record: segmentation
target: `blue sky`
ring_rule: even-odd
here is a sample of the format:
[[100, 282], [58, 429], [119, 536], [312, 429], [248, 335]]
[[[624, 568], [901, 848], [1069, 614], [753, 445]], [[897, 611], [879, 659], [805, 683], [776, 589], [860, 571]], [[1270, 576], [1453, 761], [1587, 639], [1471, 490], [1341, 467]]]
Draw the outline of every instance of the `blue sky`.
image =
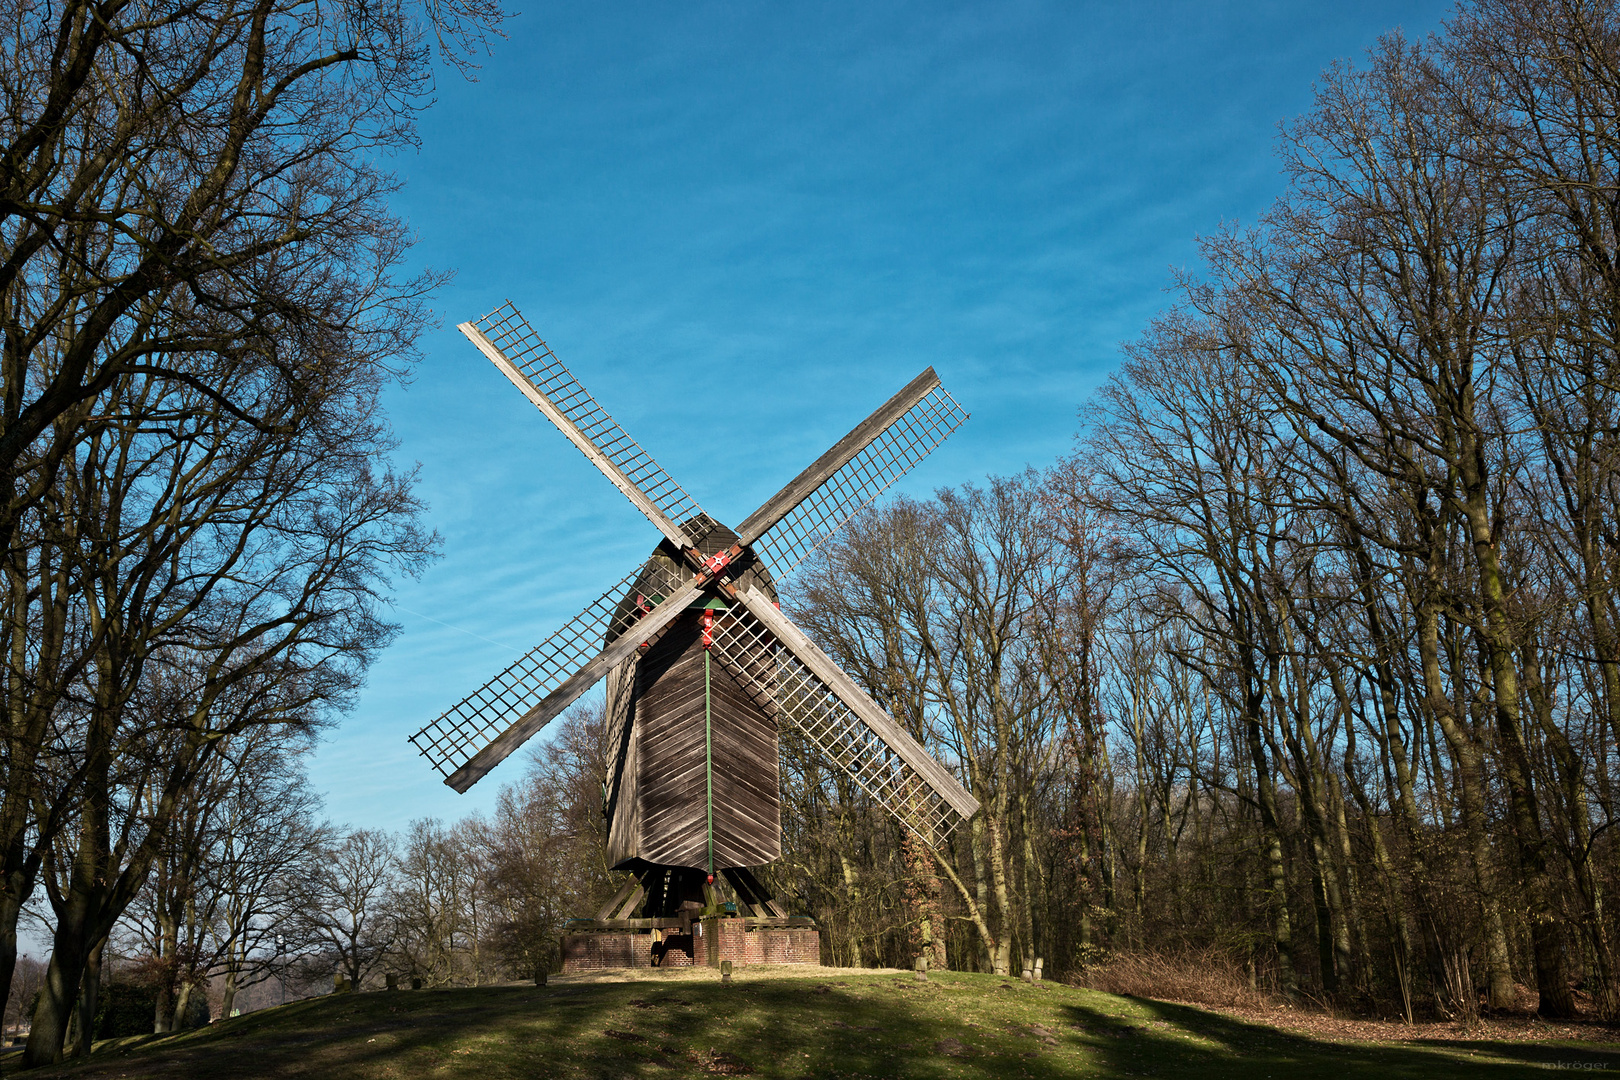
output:
[[1225, 220], [1252, 221], [1284, 188], [1273, 149], [1277, 123], [1308, 108], [1314, 78], [1336, 59], [1359, 59], [1385, 30], [1427, 35], [1450, 8], [1443, 3], [1003, 3], [989, 4], [526, 4], [473, 83], [442, 74], [437, 104], [421, 117], [422, 150], [395, 163], [408, 187], [395, 204], [419, 235], [414, 261], [458, 274], [434, 302], [444, 326], [423, 336], [424, 360], [411, 385], [388, 399], [404, 467], [420, 462], [421, 488], [445, 554], [420, 580], [399, 583], [396, 614], [404, 632], [374, 668], [358, 705], [314, 755], [311, 772], [335, 822], [398, 830], [414, 818], [484, 812], [524, 765], [514, 757], [463, 797], [449, 790], [405, 739], [547, 635], [642, 559], [658, 534], [453, 328], [511, 298], [579, 379], [707, 510], [733, 525], [912, 376], [930, 364], [973, 418], [900, 486], [912, 495], [1050, 462], [1071, 443], [1079, 406], [1161, 305], [1174, 267], [1193, 265], [1195, 237]]

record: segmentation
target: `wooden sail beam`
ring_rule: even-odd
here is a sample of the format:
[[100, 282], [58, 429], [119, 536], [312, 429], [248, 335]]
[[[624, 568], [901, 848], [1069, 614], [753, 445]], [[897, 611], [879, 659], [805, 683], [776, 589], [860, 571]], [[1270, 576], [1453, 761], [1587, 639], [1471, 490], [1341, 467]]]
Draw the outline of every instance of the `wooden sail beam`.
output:
[[941, 382], [933, 368], [929, 367], [876, 410], [745, 520], [737, 530], [740, 545], [748, 545], [788, 515], [829, 478], [855, 457]]
[[599, 681], [611, 669], [631, 656], [641, 643], [654, 636], [683, 612], [702, 591], [704, 583], [698, 578], [666, 599], [634, 625], [634, 633], [623, 634], [602, 652], [516, 721], [445, 780], [447, 785], [463, 793]]
[[670, 519], [656, 503], [620, 469], [618, 465], [589, 438], [474, 323], [465, 321], [457, 327], [513, 384], [526, 397], [679, 549], [694, 547], [693, 540], [680, 525]]
[[979, 803], [920, 743], [896, 723], [829, 657], [780, 612], [773, 603], [753, 587], [745, 585], [736, 589], [737, 597], [753, 616], [817, 678], [821, 681], [951, 808], [964, 819], [970, 818], [979, 808]]

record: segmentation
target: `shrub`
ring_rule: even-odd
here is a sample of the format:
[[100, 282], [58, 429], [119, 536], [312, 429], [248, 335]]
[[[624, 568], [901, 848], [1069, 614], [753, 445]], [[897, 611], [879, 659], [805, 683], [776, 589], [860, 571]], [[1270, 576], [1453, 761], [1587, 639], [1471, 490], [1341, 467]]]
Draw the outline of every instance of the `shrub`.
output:
[[1266, 996], [1252, 987], [1239, 965], [1222, 952], [1206, 951], [1170, 955], [1146, 953], [1117, 954], [1103, 963], [1088, 968], [1077, 977], [1077, 984], [1091, 989], [1138, 997], [1177, 1001], [1221, 1007], [1261, 1007], [1267, 1004]]
[[112, 1038], [153, 1033], [156, 1002], [155, 991], [150, 985], [123, 979], [113, 979], [101, 990], [95, 1033], [97, 1038]]

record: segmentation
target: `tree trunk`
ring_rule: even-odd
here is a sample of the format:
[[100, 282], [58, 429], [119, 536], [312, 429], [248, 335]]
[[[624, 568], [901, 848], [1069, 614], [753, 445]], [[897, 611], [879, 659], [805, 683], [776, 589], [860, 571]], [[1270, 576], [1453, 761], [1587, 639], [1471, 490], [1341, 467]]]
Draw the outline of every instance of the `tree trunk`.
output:
[[220, 1013], [220, 1019], [228, 1018], [233, 1015], [234, 1001], [238, 991], [238, 966], [234, 960], [227, 969], [223, 985]]
[[[990, 932], [988, 925], [988, 915], [990, 908], [990, 874], [986, 864], [986, 840], [985, 810], [971, 818], [969, 848], [974, 870], [974, 895], [970, 902], [979, 914], [977, 924], [980, 930], [981, 955], [977, 959], [976, 970], [994, 970], [994, 956], [996, 945], [996, 936]], [[976, 792], [982, 804], [988, 804], [988, 797]]]
[[0, 1010], [9, 1002], [18, 956], [18, 946], [17, 923], [21, 908], [21, 899], [11, 888], [11, 883], [8, 879], [0, 888]]
[[903, 830], [901, 837], [902, 858], [907, 874], [908, 919], [914, 926], [912, 958], [925, 957], [933, 968], [943, 971], [946, 967], [944, 925], [939, 912], [939, 883], [934, 854], [910, 830]]
[[159, 926], [158, 951], [159, 970], [161, 981], [154, 996], [154, 1014], [153, 1031], [157, 1034], [171, 1033], [175, 1028], [177, 980], [180, 975], [178, 967], [178, 923], [171, 912], [160, 911], [158, 917]]
[[[1005, 976], [1010, 975], [1011, 936], [1007, 929], [1014, 919], [1015, 914], [1010, 893], [1004, 840], [1000, 823], [995, 817], [990, 817], [986, 822], [989, 839], [989, 860], [995, 896], [1003, 930], [991, 953], [992, 969], [993, 974]], [[996, 800], [998, 804], [1005, 802], [1004, 798]]]
[[1263, 700], [1258, 673], [1251, 669], [1246, 672], [1245, 714], [1241, 719], [1253, 772], [1264, 834], [1262, 842], [1268, 875], [1274, 941], [1278, 956], [1280, 993], [1290, 999], [1297, 996], [1298, 988], [1293, 956], [1292, 930], [1288, 899], [1288, 880], [1282, 840], [1282, 832], [1271, 768], [1266, 753], [1260, 715]]
[[93, 913], [93, 900], [81, 890], [71, 891], [58, 915], [51, 956], [44, 983], [35, 1008], [23, 1059], [25, 1068], [35, 1068], [57, 1064], [62, 1061], [68, 1021], [79, 996], [79, 989], [90, 950], [86, 946], [89, 935], [88, 926]]
[[1454, 706], [1445, 693], [1439, 662], [1439, 618], [1433, 604], [1426, 601], [1417, 605], [1417, 642], [1429, 713], [1441, 730], [1456, 761], [1461, 797], [1461, 812], [1476, 881], [1480, 891], [1488, 979], [1487, 1000], [1493, 1008], [1511, 1008], [1515, 1000], [1505, 927], [1501, 916], [1495, 869], [1487, 827], [1483, 789], [1484, 765], [1481, 750], [1470, 732], [1457, 722]]
[[1025, 943], [1025, 966], [1032, 968], [1036, 956], [1046, 951], [1042, 936], [1045, 929], [1043, 919], [1037, 916], [1037, 899], [1044, 896], [1045, 892], [1041, 864], [1036, 854], [1033, 839], [1034, 829], [1027, 787], [1021, 787], [1019, 796], [1020, 826], [1022, 839], [1023, 927]]
[[838, 856], [849, 906], [846, 921], [846, 945], [850, 962], [849, 966], [858, 968], [865, 966], [859, 936], [859, 929], [856, 922], [861, 896], [858, 874], [850, 860], [844, 846], [840, 845]]
[[103, 937], [91, 950], [86, 960], [85, 973], [81, 982], [76, 1013], [78, 1025], [72, 1053], [74, 1057], [88, 1057], [92, 1052], [95, 1035], [95, 1020], [98, 1012], [102, 962], [107, 939]]
[[194, 991], [195, 984], [188, 978], [184, 978], [179, 984], [174, 999], [174, 1008], [170, 1023], [170, 1031], [183, 1031], [190, 1027], [189, 1020], [189, 1004]]

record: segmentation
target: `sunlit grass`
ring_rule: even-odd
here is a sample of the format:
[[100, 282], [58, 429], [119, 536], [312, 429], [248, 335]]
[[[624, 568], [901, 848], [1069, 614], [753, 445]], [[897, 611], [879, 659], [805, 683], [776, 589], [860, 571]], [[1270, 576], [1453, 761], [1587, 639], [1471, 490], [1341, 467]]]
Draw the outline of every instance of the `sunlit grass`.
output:
[[936, 972], [923, 984], [908, 975], [839, 972], [828, 978], [765, 978], [753, 974], [727, 987], [717, 978], [628, 982], [343, 995], [311, 999], [220, 1022], [198, 1032], [102, 1043], [91, 1061], [34, 1076], [392, 1078], [626, 1078], [708, 1074], [771, 1077], [1229, 1077], [1233, 1080], [1306, 1077], [1349, 1080], [1395, 1077], [1521, 1077], [1573, 1062], [1583, 1069], [1620, 1069], [1620, 1052], [1584, 1044], [1437, 1043], [1428, 1045], [1325, 1042], [1194, 1009], [1049, 984], [1028, 985], [990, 976]]

